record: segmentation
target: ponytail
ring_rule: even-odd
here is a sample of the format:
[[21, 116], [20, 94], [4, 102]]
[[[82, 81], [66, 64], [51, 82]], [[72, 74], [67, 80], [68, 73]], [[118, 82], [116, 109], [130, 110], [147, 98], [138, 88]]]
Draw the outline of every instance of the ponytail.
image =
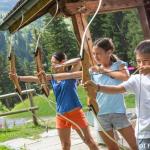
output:
[[115, 62], [119, 60], [120, 59], [116, 56], [118, 55], [112, 54], [110, 58], [112, 62]]

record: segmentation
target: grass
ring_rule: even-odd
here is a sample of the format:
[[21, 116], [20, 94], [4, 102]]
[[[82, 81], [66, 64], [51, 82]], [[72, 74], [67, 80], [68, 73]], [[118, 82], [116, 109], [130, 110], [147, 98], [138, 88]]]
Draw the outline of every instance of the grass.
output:
[[[49, 93], [51, 93], [49, 97], [48, 96], [48, 100], [43, 94], [43, 96], [39, 95], [40, 96], [35, 96], [33, 97], [34, 103], [35, 105], [39, 107], [38, 112], [37, 110], [37, 115], [41, 117], [44, 116], [55, 116], [56, 112], [55, 97], [52, 91]], [[29, 99], [27, 99], [22, 103], [20, 103], [15, 106], [11, 111], [15, 111], [28, 108], [30, 104], [29, 103]], [[82, 101], [81, 104], [82, 102], [84, 109], [86, 106], [86, 93], [82, 87], [80, 86], [78, 89], [79, 96]], [[26, 113], [22, 113], [9, 116], [9, 118], [31, 118], [32, 115], [31, 112], [24, 112]]]
[[[28, 124], [20, 126], [15, 127], [11, 129], [0, 129], [0, 142], [2, 142], [13, 139], [21, 137], [23, 138], [28, 137], [28, 138], [31, 137], [32, 139], [36, 139], [39, 138], [39, 134], [44, 132], [45, 130], [46, 132], [46, 127], [42, 126], [35, 126], [31, 123], [28, 123]], [[52, 128], [54, 128], [55, 124], [54, 126], [54, 120], [53, 122], [49, 122], [48, 127], [49, 125], [49, 129]]]
[[125, 97], [125, 103], [127, 108], [135, 108], [135, 95], [131, 94], [130, 94], [126, 96]]
[[[8, 140], [17, 138], [22, 137], [26, 138], [25, 137], [39, 138], [39, 134], [46, 130], [44, 127], [40, 126], [34, 126], [34, 125], [30, 123], [22, 126], [16, 127], [15, 127], [11, 129], [0, 129], [0, 142], [3, 142]], [[39, 96], [35, 96], [34, 99], [35, 105], [39, 106], [39, 110], [37, 111], [37, 115], [41, 117], [44, 116], [48, 116], [54, 118], [53, 116], [56, 114], [55, 109], [55, 104], [53, 104], [53, 108], [50, 108], [49, 104], [48, 103], [45, 99], [44, 97]], [[130, 94], [125, 96], [125, 101], [127, 108], [131, 108], [135, 107], [135, 99], [134, 95]], [[85, 108], [87, 107], [86, 100], [86, 95], [87, 97], [85, 90], [81, 87], [78, 88], [78, 93], [81, 100], [82, 100], [81, 103], [83, 104], [83, 108]], [[17, 110], [22, 109], [26, 106], [26, 107], [29, 106], [29, 100], [25, 100], [25, 102], [23, 103], [17, 104], [13, 110], [13, 111]], [[28, 117], [31, 118], [31, 113], [27, 112], [28, 113], [22, 113], [11, 116], [11, 117], [20, 118]], [[43, 124], [44, 126], [48, 124], [49, 128], [54, 128], [55, 126], [55, 121], [53, 118], [52, 120], [48, 122], [45, 124]], [[48, 98], [54, 102], [55, 100], [54, 96], [51, 92], [51, 96]], [[5, 147], [3, 147], [3, 149], [0, 146], [0, 150], [8, 150], [10, 150]], [[42, 123], [41, 121], [40, 124]], [[33, 136], [34, 134], [34, 137]]]
[[9, 148], [8, 148], [5, 146], [0, 146], [0, 150], [13, 150]]
[[[39, 107], [39, 110], [37, 111], [37, 115], [41, 117], [42, 116], [55, 116], [56, 112], [55, 103], [54, 105], [55, 101], [55, 98], [53, 93], [52, 91], [48, 99], [44, 96], [34, 96], [33, 100], [34, 100], [35, 105]], [[78, 91], [79, 97], [83, 106], [84, 111], [87, 107], [86, 100], [87, 95], [83, 87], [79, 86]], [[127, 108], [134, 108], [135, 106], [135, 102], [134, 97], [135, 99], [134, 95], [130, 95], [132, 94], [125, 96], [125, 101]], [[24, 102], [24, 103], [17, 104], [12, 111], [21, 110], [21, 109], [29, 107], [29, 101], [27, 98]], [[11, 118], [29, 118], [27, 117], [31, 118], [31, 112], [25, 112], [27, 113], [22, 113], [9, 116]], [[50, 101], [50, 106], [49, 104]]]

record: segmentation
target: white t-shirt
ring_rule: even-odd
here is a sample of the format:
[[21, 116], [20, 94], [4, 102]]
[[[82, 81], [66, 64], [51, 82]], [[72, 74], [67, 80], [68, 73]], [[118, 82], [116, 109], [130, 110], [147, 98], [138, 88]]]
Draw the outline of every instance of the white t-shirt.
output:
[[136, 109], [137, 115], [136, 130], [135, 134], [138, 139], [143, 139], [150, 138], [150, 75], [142, 75], [138, 74], [136, 75], [132, 75], [129, 79], [129, 80], [122, 83], [121, 85], [124, 87], [125, 87], [126, 91], [133, 91], [131, 92], [135, 93], [136, 99]]

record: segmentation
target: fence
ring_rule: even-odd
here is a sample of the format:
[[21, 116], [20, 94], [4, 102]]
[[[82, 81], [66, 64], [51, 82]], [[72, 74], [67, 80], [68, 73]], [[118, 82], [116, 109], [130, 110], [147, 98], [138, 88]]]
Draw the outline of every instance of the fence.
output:
[[[29, 95], [30, 107], [25, 109], [23, 109], [16, 111], [11, 111], [0, 114], [0, 117], [3, 116], [11, 115], [25, 112], [31, 111], [34, 125], [38, 125], [38, 123], [36, 115], [36, 110], [38, 110], [38, 107], [34, 105], [33, 97], [33, 93], [37, 92], [34, 90], [36, 89], [28, 89], [30, 90], [26, 90], [22, 91], [22, 94], [27, 94]], [[9, 93], [11, 94], [0, 95], [0, 100], [5, 99], [5, 100], [12, 97], [18, 96], [18, 93]]]

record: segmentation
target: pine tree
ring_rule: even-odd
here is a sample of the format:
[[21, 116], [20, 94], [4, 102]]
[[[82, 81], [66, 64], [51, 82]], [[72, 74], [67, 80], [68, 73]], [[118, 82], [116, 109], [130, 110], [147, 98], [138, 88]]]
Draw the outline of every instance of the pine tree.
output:
[[[46, 59], [49, 59], [52, 54], [57, 51], [62, 51], [66, 53], [68, 57], [69, 58], [76, 57], [79, 52], [78, 49], [77, 43], [74, 36], [73, 31], [71, 31], [69, 27], [71, 27], [65, 22], [64, 18], [60, 17], [62, 18], [57, 18], [51, 22], [46, 29], [42, 37], [42, 41], [43, 49], [46, 55], [50, 57]], [[45, 25], [50, 19], [50, 17], [46, 17], [45, 21]]]
[[127, 54], [128, 52], [129, 61], [130, 59], [130, 64], [133, 64], [135, 62], [134, 51], [134, 50], [136, 46], [140, 41], [144, 39], [140, 23], [137, 11], [135, 10], [131, 10], [133, 11], [130, 11], [126, 13], [124, 18], [124, 22], [127, 22], [127, 26], [128, 30], [126, 34], [126, 35], [128, 42], [128, 46], [129, 48]]

